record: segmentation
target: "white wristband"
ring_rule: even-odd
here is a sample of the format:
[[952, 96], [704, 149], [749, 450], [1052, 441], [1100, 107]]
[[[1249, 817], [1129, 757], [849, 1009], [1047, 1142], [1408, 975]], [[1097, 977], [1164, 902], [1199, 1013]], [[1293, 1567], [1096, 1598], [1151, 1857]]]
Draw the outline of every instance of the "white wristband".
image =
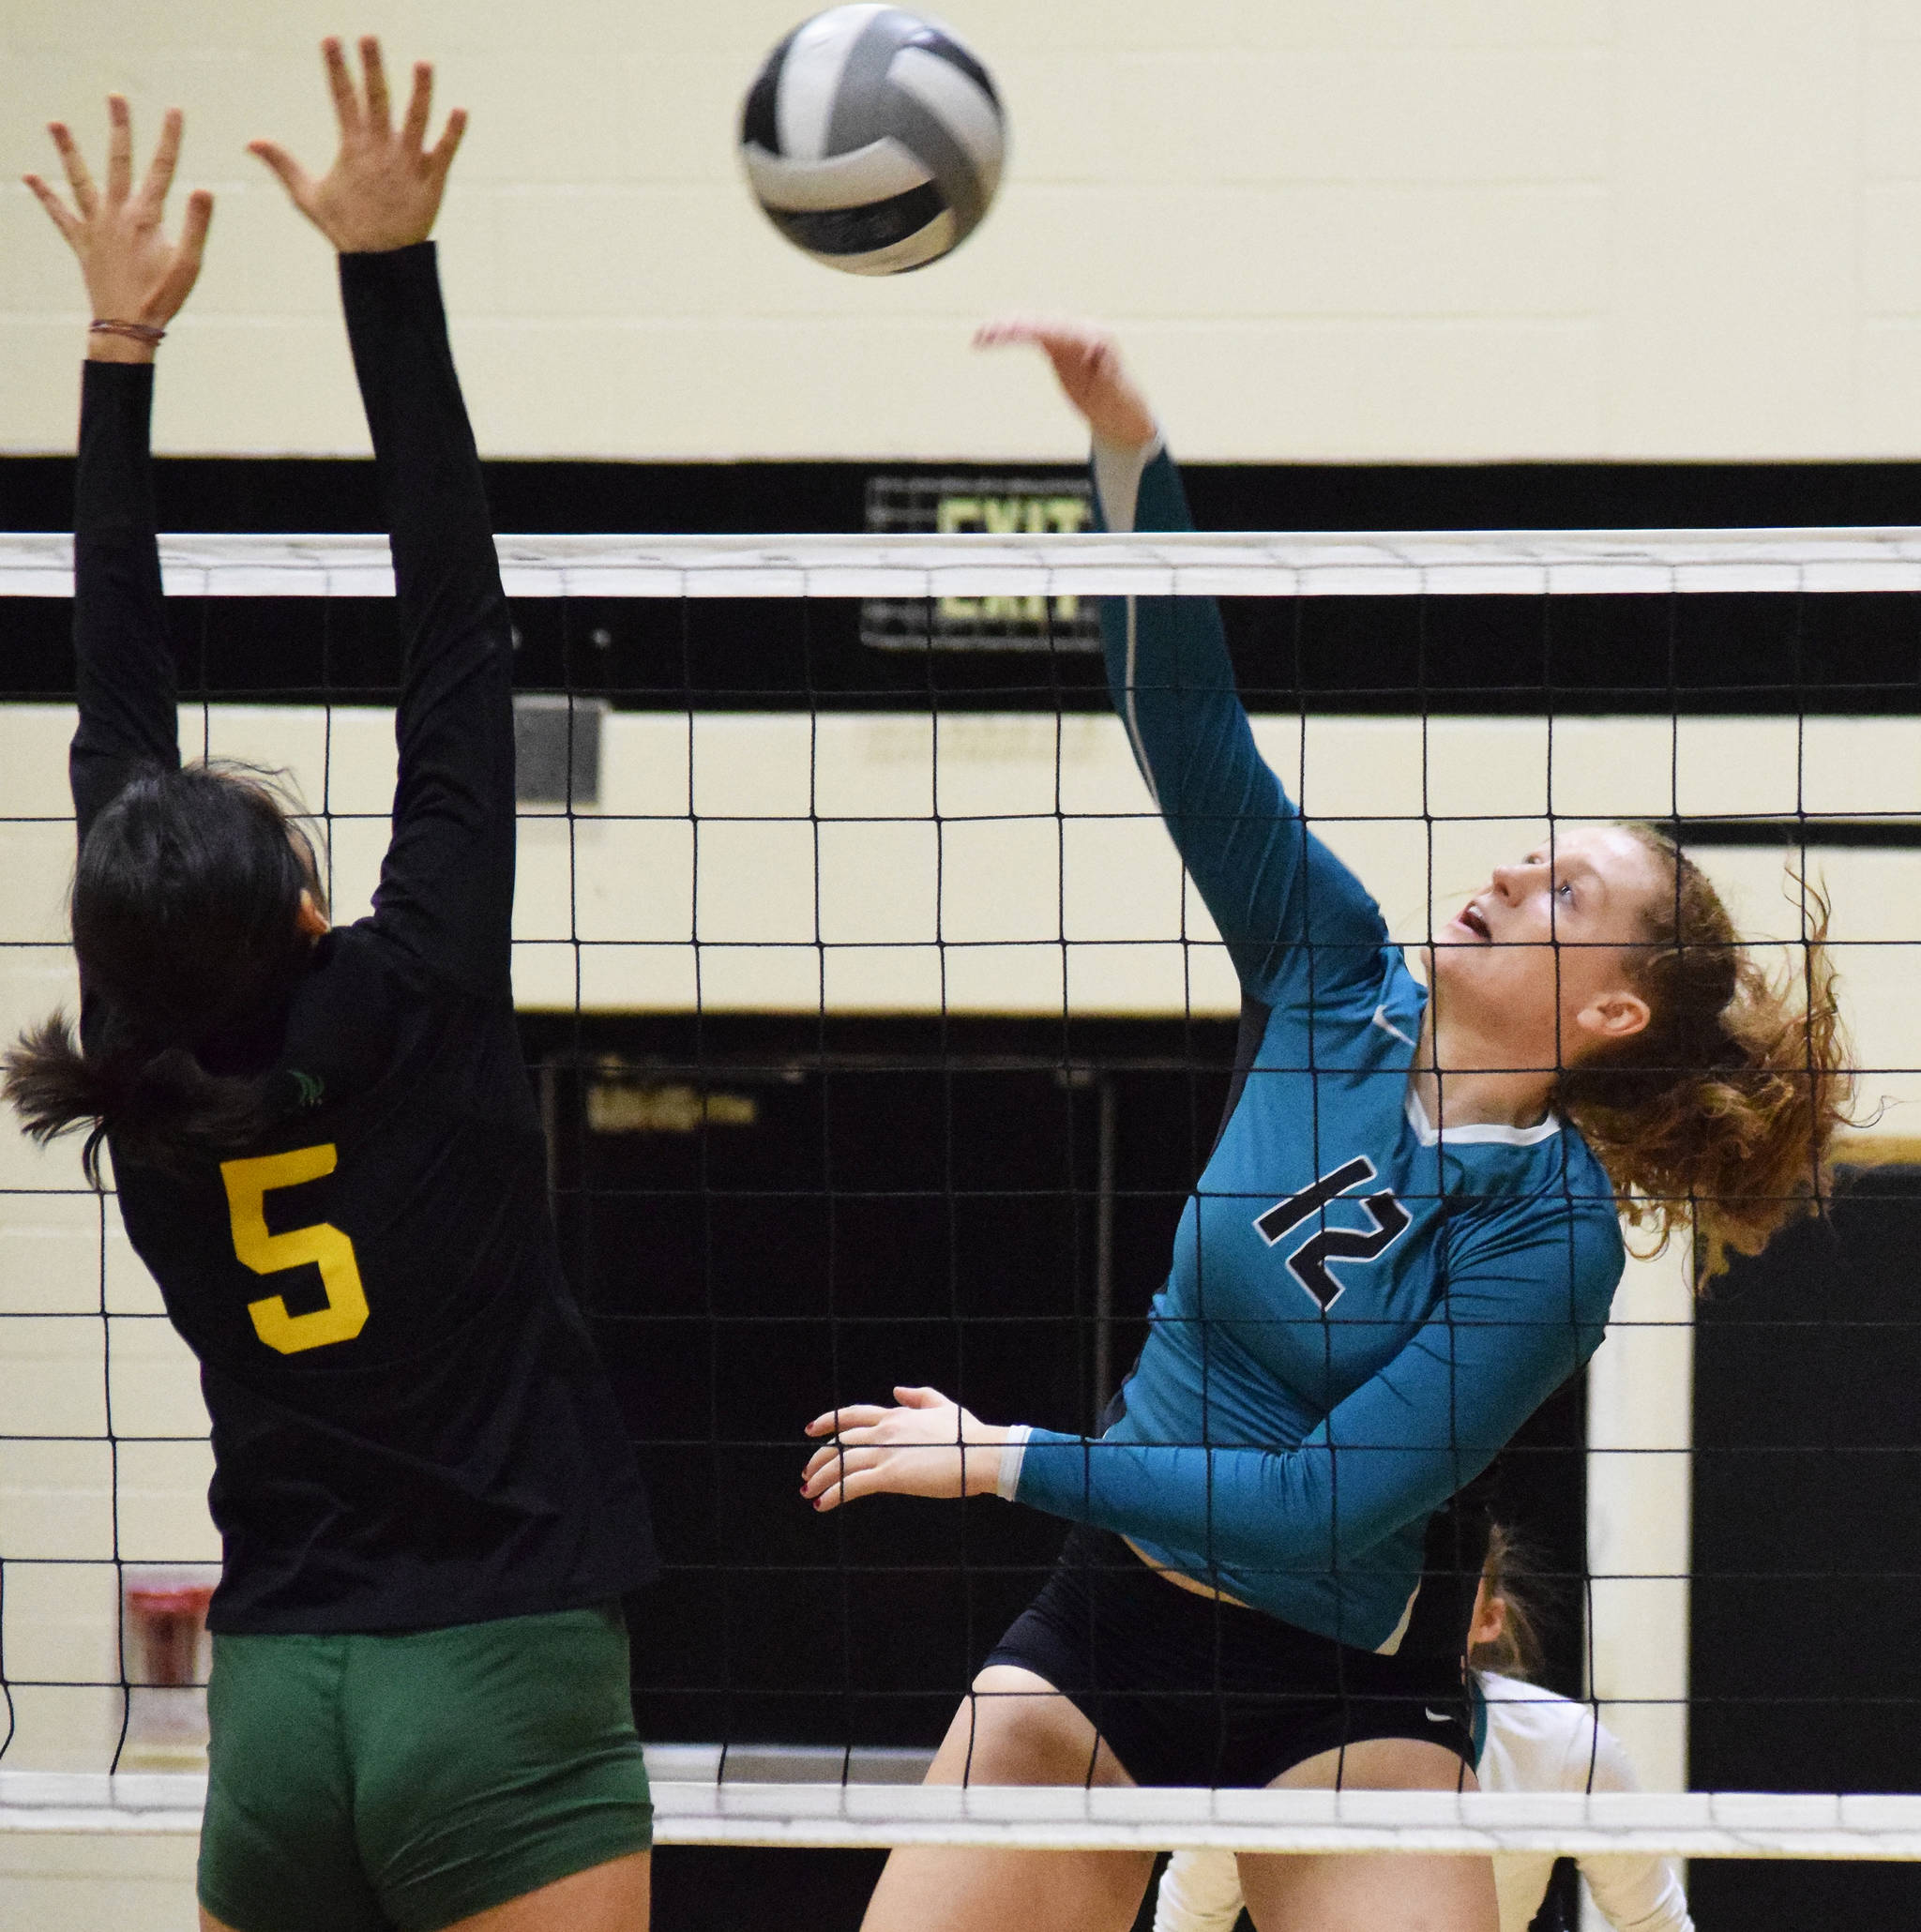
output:
[[1016, 1425], [1009, 1427], [1001, 1451], [996, 1493], [1003, 1500], [1013, 1502], [1016, 1497], [1025, 1450], [1031, 1432], [1029, 1426]]
[[1109, 531], [1121, 535], [1133, 531], [1140, 482], [1145, 470], [1166, 445], [1158, 430], [1147, 444], [1133, 447], [1106, 444], [1097, 437], [1093, 445], [1093, 468], [1103, 518]]

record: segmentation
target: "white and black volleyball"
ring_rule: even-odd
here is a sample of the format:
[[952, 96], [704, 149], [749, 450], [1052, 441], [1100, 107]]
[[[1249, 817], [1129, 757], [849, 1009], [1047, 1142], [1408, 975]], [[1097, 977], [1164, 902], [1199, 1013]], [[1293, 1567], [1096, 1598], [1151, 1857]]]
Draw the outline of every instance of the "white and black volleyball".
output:
[[764, 213], [790, 241], [819, 262], [855, 274], [886, 275], [921, 267], [948, 253], [980, 223], [998, 186], [1005, 147], [1005, 120], [992, 82], [982, 64], [948, 32], [890, 5], [858, 4], [834, 7], [801, 24], [774, 50], [748, 93], [742, 115], [742, 154], [753, 190]]

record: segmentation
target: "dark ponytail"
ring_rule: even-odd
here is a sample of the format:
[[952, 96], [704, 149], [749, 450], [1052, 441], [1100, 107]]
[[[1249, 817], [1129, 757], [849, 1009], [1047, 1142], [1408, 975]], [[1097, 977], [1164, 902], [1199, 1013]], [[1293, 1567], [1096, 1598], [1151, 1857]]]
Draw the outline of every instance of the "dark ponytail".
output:
[[0, 1061], [0, 1089], [38, 1142], [87, 1125], [83, 1162], [89, 1180], [99, 1185], [99, 1146], [110, 1135], [123, 1157], [166, 1168], [245, 1145], [273, 1123], [280, 1102], [270, 1069], [222, 1070], [221, 1049], [272, 1019], [307, 967], [312, 943], [298, 921], [303, 891], [324, 905], [313, 845], [273, 775], [224, 762], [142, 773], [94, 821], [79, 855], [71, 903], [73, 939], [86, 996], [100, 1006], [90, 1047], [83, 1049], [64, 1013], [26, 1031]]

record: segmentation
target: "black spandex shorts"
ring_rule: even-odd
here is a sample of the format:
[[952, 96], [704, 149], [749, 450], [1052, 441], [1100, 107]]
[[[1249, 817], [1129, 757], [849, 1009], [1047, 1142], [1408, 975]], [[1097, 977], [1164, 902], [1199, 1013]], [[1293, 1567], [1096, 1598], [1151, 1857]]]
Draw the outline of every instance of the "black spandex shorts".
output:
[[1324, 1638], [1264, 1613], [1200, 1596], [1160, 1577], [1116, 1535], [1077, 1525], [1051, 1577], [985, 1662], [1030, 1669], [1064, 1694], [1090, 1719], [1127, 1773], [1138, 1785], [1263, 1788], [1293, 1766], [1325, 1751], [1373, 1738], [1411, 1738], [1442, 1743], [1472, 1769], [1474, 1753], [1462, 1660], [1458, 1651], [1384, 1656]]

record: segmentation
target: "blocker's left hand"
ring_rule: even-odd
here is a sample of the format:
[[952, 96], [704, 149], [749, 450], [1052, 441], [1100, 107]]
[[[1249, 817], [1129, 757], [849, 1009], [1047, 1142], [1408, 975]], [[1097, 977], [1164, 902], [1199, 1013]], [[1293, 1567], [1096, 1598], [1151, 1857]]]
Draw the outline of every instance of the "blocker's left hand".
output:
[[[112, 320], [162, 329], [181, 308], [197, 279], [213, 208], [212, 194], [197, 189], [189, 198], [177, 243], [167, 240], [161, 219], [181, 146], [183, 120], [179, 110], [168, 110], [151, 165], [138, 188], [134, 186], [130, 111], [124, 96], [110, 95], [108, 164], [104, 188], [97, 185], [68, 126], [55, 121], [49, 129], [68, 178], [71, 205], [36, 173], [23, 177], [82, 264], [94, 320]], [[151, 363], [154, 346], [113, 336], [93, 336], [87, 349], [91, 359]]]
[[869, 1494], [888, 1493], [937, 1498], [991, 1493], [996, 1490], [1007, 1428], [985, 1424], [936, 1390], [929, 1387], [898, 1387], [893, 1391], [898, 1407], [854, 1405], [823, 1414], [806, 1426], [809, 1437], [833, 1437], [807, 1463], [801, 1495], [824, 1512]]

